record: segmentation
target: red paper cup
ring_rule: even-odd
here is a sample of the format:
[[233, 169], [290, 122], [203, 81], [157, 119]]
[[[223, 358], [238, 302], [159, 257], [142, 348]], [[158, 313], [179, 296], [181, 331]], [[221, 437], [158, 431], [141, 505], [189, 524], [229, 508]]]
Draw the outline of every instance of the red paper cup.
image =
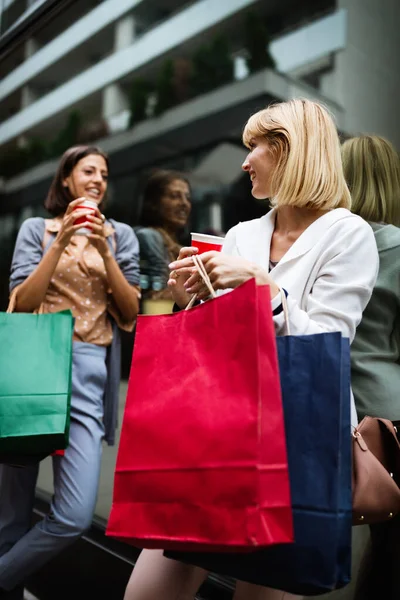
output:
[[224, 238], [222, 237], [205, 234], [195, 233], [191, 233], [191, 246], [197, 247], [199, 251], [199, 254], [212, 250], [217, 251], [221, 251], [224, 242]]
[[[83, 200], [79, 205], [74, 208], [74, 212], [76, 210], [89, 209], [93, 209], [92, 211], [93, 215], [98, 206], [94, 201], [87, 200]], [[92, 228], [86, 224], [84, 227], [78, 229], [74, 234], [81, 235], [87, 235], [92, 232]], [[87, 218], [85, 215], [74, 220], [74, 224], [80, 224], [87, 223]]]

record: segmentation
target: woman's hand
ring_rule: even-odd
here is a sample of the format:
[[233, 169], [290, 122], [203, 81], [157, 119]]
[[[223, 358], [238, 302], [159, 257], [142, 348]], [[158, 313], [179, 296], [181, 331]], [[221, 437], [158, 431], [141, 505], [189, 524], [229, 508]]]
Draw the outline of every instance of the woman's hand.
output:
[[84, 208], [77, 210], [73, 210], [86, 198], [80, 198], [71, 202], [68, 206], [63, 218], [60, 230], [58, 232], [54, 243], [63, 249], [70, 243], [71, 238], [79, 228], [80, 228], [85, 224], [75, 224], [76, 219], [85, 216], [89, 217], [93, 210], [89, 208]]
[[92, 229], [92, 233], [88, 235], [89, 242], [96, 248], [104, 260], [112, 254], [108, 243], [105, 234], [104, 223], [105, 219], [97, 208], [95, 214], [91, 213], [88, 217], [88, 223], [91, 229]]
[[185, 270], [179, 273], [172, 266], [185, 261], [188, 261], [193, 270], [193, 263], [190, 258], [195, 254], [198, 254], [198, 249], [194, 247], [183, 247], [180, 251], [177, 260], [169, 265], [172, 270], [168, 282], [168, 286], [171, 292], [174, 301], [181, 309], [185, 308], [191, 299], [191, 295], [185, 288], [185, 284], [192, 274], [192, 270]]
[[[279, 288], [273, 281], [265, 270], [258, 266], [242, 258], [214, 251], [201, 254], [200, 257], [210, 278], [211, 284], [215, 290], [221, 290], [235, 288], [251, 278], [255, 278], [258, 285], [270, 285], [271, 297], [275, 297], [279, 292]], [[193, 262], [189, 257], [173, 262], [170, 266], [179, 278], [187, 278], [183, 286], [188, 294], [197, 294], [199, 299], [204, 299], [209, 296], [209, 292], [202, 280]]]

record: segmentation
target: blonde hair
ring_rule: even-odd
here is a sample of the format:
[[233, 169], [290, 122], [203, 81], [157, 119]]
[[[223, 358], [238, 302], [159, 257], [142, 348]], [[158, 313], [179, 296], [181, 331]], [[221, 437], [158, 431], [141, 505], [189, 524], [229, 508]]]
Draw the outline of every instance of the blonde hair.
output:
[[345, 176], [352, 195], [352, 210], [366, 220], [373, 222], [383, 222], [400, 226], [400, 161], [398, 153], [392, 144], [382, 137], [365, 135], [347, 140], [342, 146], [342, 157]]
[[276, 168], [273, 174], [271, 183], [273, 192], [271, 202], [273, 206], [286, 205], [319, 209], [333, 209], [338, 207], [351, 208], [351, 197], [344, 177], [340, 151], [340, 142], [336, 127], [331, 116], [323, 106], [310, 100], [295, 99], [287, 102], [277, 103], [252, 115], [245, 126], [243, 134], [243, 144], [250, 148], [252, 138], [265, 137], [276, 160]]

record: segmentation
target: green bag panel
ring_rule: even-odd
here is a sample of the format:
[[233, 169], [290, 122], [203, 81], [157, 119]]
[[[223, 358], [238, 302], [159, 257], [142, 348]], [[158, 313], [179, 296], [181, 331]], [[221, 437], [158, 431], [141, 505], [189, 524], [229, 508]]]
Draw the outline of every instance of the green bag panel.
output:
[[63, 312], [38, 315], [21, 313], [0, 313], [0, 347], [7, 350], [1, 353], [0, 370], [0, 395], [22, 395], [27, 392], [32, 393], [32, 384], [36, 394], [53, 394], [64, 393], [66, 389], [67, 365], [71, 363], [73, 324], [72, 314], [69, 310]]
[[0, 313], [0, 344], [3, 349], [0, 362], [0, 452], [31, 453], [52, 452], [56, 449], [62, 449], [67, 445], [70, 421], [73, 319], [70, 310], [38, 315], [21, 313]]
[[0, 397], [0, 438], [13, 437], [27, 435], [46, 435], [54, 433], [64, 433], [66, 425], [68, 410], [68, 394], [59, 395], [12, 397]]

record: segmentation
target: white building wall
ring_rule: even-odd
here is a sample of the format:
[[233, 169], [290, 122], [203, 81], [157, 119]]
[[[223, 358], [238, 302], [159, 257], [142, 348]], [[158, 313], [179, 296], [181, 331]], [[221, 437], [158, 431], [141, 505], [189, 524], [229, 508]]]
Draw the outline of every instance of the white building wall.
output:
[[345, 131], [352, 134], [368, 133], [386, 136], [400, 149], [400, 140], [399, 95], [400, 91], [400, 37], [399, 33], [400, 15], [400, 0], [339, 0], [340, 8], [347, 8], [348, 18], [346, 48], [337, 54], [335, 61], [335, 73], [324, 80], [322, 92], [339, 102], [345, 109]]
[[271, 54], [275, 60], [278, 71], [285, 73], [289, 73], [306, 65], [311, 64], [331, 53], [336, 52], [345, 48], [346, 40], [347, 14], [346, 10], [339, 10], [332, 14], [306, 26], [302, 27], [295, 31], [282, 36], [271, 43], [270, 48]]
[[103, 91], [103, 95], [102, 116], [106, 119], [110, 118], [128, 109], [128, 99], [122, 88], [119, 84], [115, 83], [106, 87]]
[[127, 15], [115, 24], [115, 36], [114, 51], [117, 52], [129, 46], [134, 42], [136, 35], [136, 24], [135, 19], [133, 15]]

